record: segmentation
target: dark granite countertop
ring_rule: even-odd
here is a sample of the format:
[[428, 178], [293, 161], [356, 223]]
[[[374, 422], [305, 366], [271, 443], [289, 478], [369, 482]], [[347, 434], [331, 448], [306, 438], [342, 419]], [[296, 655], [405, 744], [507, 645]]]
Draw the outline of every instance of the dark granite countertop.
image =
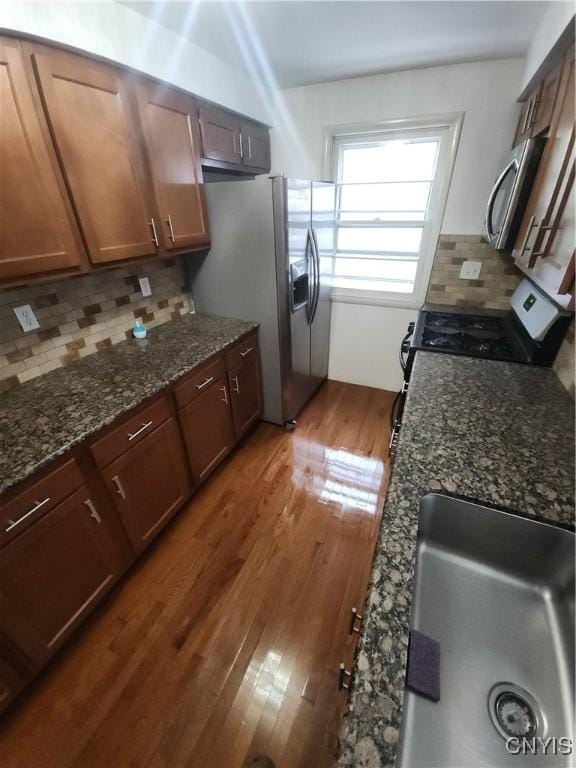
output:
[[0, 396], [0, 493], [27, 477], [54, 458], [136, 406], [215, 354], [222, 351], [257, 327], [256, 323], [233, 319], [190, 314], [150, 330], [146, 340], [128, 340], [17, 387]]
[[359, 647], [351, 707], [342, 727], [340, 765], [373, 768], [394, 765], [401, 720], [420, 497], [431, 491], [449, 493], [494, 506], [562, 523], [574, 525], [574, 403], [551, 369], [427, 352], [418, 352], [413, 370], [396, 459], [389, 488], [371, 578], [363, 631]]

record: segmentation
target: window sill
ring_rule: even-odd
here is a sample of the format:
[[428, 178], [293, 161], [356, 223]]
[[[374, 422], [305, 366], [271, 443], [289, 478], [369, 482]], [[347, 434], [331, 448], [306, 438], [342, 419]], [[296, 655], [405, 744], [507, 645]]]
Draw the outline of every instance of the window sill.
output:
[[415, 295], [410, 295], [403, 298], [393, 296], [389, 294], [381, 296], [377, 296], [360, 292], [354, 294], [350, 293], [344, 293], [334, 289], [332, 293], [332, 301], [335, 303], [342, 303], [393, 308], [398, 308], [418, 310], [423, 305], [424, 301]]

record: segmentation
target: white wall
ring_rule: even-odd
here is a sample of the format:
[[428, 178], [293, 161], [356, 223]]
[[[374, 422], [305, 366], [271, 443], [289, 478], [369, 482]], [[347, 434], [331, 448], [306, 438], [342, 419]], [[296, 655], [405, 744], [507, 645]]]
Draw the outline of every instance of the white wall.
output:
[[574, 15], [575, 7], [573, 2], [564, 2], [560, 0], [555, 0], [550, 3], [532, 40], [526, 55], [522, 83], [522, 88], [527, 85], [554, 45]]
[[135, 68], [148, 74], [175, 84], [196, 94], [265, 121], [269, 119], [268, 102], [270, 97], [244, 74], [203, 49], [144, 16], [112, 0], [100, 0], [96, 2], [71, 2], [55, 0], [43, 2], [30, 2], [23, 0], [1, 0], [0, 5], [0, 28], [36, 35], [52, 41], [73, 46]]
[[[275, 130], [273, 148], [274, 168], [291, 176], [322, 178], [323, 130], [326, 126], [464, 111], [465, 117], [441, 231], [446, 234], [477, 234], [481, 232], [484, 210], [493, 181], [510, 146], [518, 112], [515, 101], [521, 91], [522, 60], [503, 60], [455, 65], [385, 74], [286, 90], [281, 92], [285, 109], [290, 116], [292, 133]], [[398, 348], [409, 321], [415, 319], [417, 312], [403, 309], [340, 303], [333, 303], [329, 378], [393, 390], [401, 385], [401, 371], [398, 361]]]

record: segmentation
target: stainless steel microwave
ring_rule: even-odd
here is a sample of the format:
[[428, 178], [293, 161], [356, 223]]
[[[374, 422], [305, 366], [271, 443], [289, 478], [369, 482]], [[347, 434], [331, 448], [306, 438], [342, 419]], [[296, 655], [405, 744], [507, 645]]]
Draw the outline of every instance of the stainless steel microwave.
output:
[[484, 225], [484, 237], [496, 250], [507, 250], [512, 248], [529, 196], [545, 141], [541, 136], [523, 141], [512, 150], [495, 182], [493, 189], [489, 197]]

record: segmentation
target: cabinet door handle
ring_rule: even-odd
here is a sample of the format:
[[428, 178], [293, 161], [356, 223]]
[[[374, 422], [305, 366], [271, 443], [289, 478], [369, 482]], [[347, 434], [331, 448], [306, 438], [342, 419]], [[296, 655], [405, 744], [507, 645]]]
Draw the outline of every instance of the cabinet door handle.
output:
[[251, 159], [252, 159], [251, 143], [251, 138], [249, 134], [247, 138], [248, 144], [248, 158]]
[[243, 136], [241, 132], [239, 135], [240, 154], [240, 158], [243, 159], [244, 155], [243, 150]]
[[133, 433], [128, 433], [128, 441], [131, 441], [137, 437], [142, 433], [148, 429], [153, 425], [153, 421], [149, 421], [144, 423], [137, 431]]
[[350, 688], [350, 684], [352, 673], [345, 668], [345, 664], [341, 661], [339, 667], [339, 671], [338, 690], [347, 690]]
[[93, 518], [99, 525], [102, 521], [101, 518], [94, 505], [91, 499], [85, 499], [84, 504], [88, 509], [90, 513], [90, 517]]
[[238, 376], [234, 376], [232, 379], [234, 392], [239, 396], [240, 392]]
[[240, 351], [240, 356], [243, 357], [244, 357], [253, 351], [253, 347], [248, 347], [247, 349], [241, 352]]
[[530, 250], [528, 244], [532, 230], [537, 225], [535, 216], [531, 216], [531, 217], [527, 226], [525, 237], [521, 247], [519, 258], [522, 259], [526, 251]]
[[222, 402], [227, 405], [228, 405], [228, 399], [227, 390], [226, 386], [222, 386], [219, 390], [223, 392], [223, 398], [221, 402]]
[[351, 619], [349, 629], [349, 634], [358, 633], [359, 635], [361, 631], [356, 625], [356, 620], [363, 621], [363, 616], [358, 613], [356, 607], [351, 608]]
[[207, 386], [213, 381], [214, 381], [214, 377], [212, 376], [213, 377], [209, 377], [202, 382], [201, 384], [197, 384], [196, 387], [199, 391], [203, 389]]
[[531, 113], [528, 122], [528, 128], [533, 128], [537, 122], [537, 118], [538, 108], [541, 104], [541, 100], [535, 98], [532, 104]]
[[125, 500], [126, 499], [126, 495], [123, 488], [120, 480], [118, 476], [113, 476], [111, 479], [113, 484], [115, 485], [116, 489], [117, 492], [120, 497]]
[[33, 507], [27, 512], [20, 517], [15, 520], [8, 520], [8, 525], [5, 529], [5, 532], [8, 532], [17, 526], [40, 509], [50, 502], [50, 497], [47, 497], [41, 501], [35, 503]]
[[149, 224], [152, 230], [152, 241], [158, 248], [159, 244], [155, 222], [153, 217], [151, 217], [149, 221]]
[[166, 224], [168, 225], [169, 231], [169, 235], [172, 242], [173, 243], [175, 243], [175, 236], [172, 222], [171, 217], [169, 214], [166, 220]]

